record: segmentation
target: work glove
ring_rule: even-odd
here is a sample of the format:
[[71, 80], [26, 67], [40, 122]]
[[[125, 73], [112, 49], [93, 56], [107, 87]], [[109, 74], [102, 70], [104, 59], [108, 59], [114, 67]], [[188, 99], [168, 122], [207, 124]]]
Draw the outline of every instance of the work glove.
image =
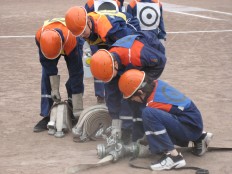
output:
[[83, 94], [81, 93], [79, 94], [72, 94], [72, 98], [73, 112], [74, 117], [77, 119], [80, 117], [81, 113], [83, 110]]
[[141, 144], [145, 146], [149, 145], [148, 144], [147, 138], [145, 134], [143, 134], [145, 135], [141, 138], [137, 140], [137, 143]]
[[137, 157], [142, 158], [147, 157], [151, 155], [151, 150], [150, 152], [148, 141], [147, 143], [146, 135], [144, 135], [143, 138], [139, 139], [138, 139], [136, 143], [137, 143]]
[[113, 119], [112, 122], [112, 129], [111, 134], [114, 138], [115, 136], [115, 139], [121, 139], [121, 133], [122, 135], [121, 130], [122, 120], [118, 119]]
[[138, 158], [143, 158], [147, 157], [151, 155], [151, 152], [149, 148], [149, 145], [143, 145], [139, 143], [137, 143], [138, 152], [137, 155]]
[[60, 79], [60, 75], [56, 75], [52, 76], [49, 76], [50, 80], [51, 88], [51, 97], [54, 102], [60, 102], [61, 100], [60, 92], [59, 91]]

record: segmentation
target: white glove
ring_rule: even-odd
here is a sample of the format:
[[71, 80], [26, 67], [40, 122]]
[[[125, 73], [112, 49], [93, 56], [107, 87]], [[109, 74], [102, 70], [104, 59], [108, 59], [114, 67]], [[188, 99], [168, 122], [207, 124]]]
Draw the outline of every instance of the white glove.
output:
[[121, 130], [122, 120], [118, 119], [113, 119], [112, 122], [112, 128], [111, 135], [117, 139], [121, 139], [121, 133], [122, 135]]
[[52, 98], [54, 102], [60, 102], [61, 100], [60, 92], [59, 91], [60, 79], [60, 75], [52, 75], [54, 76], [49, 76], [51, 87], [51, 98]]
[[163, 39], [159, 39], [159, 40], [162, 44], [165, 48], [165, 40]]
[[81, 93], [79, 94], [72, 94], [72, 98], [73, 112], [74, 117], [77, 119], [80, 117], [81, 113], [83, 110], [83, 94]]
[[52, 90], [51, 93], [51, 98], [52, 98], [54, 102], [60, 102], [61, 101], [61, 97], [59, 91], [60, 90]]

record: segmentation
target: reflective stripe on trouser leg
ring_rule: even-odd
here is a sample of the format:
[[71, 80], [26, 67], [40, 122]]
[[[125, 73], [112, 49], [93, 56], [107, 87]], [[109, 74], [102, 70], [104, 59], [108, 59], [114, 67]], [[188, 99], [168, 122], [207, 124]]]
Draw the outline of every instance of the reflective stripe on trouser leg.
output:
[[51, 89], [49, 77], [46, 73], [43, 67], [42, 66], [42, 70], [41, 87], [41, 98], [40, 111], [40, 115], [44, 117], [49, 116], [50, 109], [53, 104], [53, 100], [51, 98]]
[[133, 121], [132, 120], [133, 116], [132, 116], [133, 114], [130, 106], [127, 100], [123, 99], [121, 101], [121, 107], [119, 115], [119, 117], [122, 121], [123, 119], [122, 125], [122, 129], [132, 129], [133, 125]]
[[104, 98], [105, 96], [105, 91], [104, 82], [100, 80], [97, 80], [95, 77], [94, 80], [94, 84], [95, 96], [98, 96]]
[[133, 121], [133, 126], [132, 141], [135, 142], [136, 142], [136, 141], [144, 136], [144, 133], [143, 122], [141, 118], [134, 118]]
[[122, 129], [127, 129], [131, 130], [133, 125], [133, 116], [121, 116], [123, 115], [119, 116], [119, 119], [123, 120], [122, 121]]
[[182, 141], [183, 142], [187, 139], [185, 135], [185, 129], [184, 129], [182, 124], [173, 116], [171, 114], [161, 110], [147, 107], [148, 108], [145, 108], [142, 114], [143, 123], [145, 132], [147, 136], [147, 140], [148, 140], [151, 152], [156, 153], [165, 152], [173, 150], [174, 148], [175, 141], [178, 139]]
[[130, 101], [129, 103], [131, 108], [133, 108], [133, 118], [134, 116], [133, 121], [133, 130], [132, 139], [134, 142], [143, 137], [145, 133], [144, 131], [142, 118], [141, 117], [143, 109], [147, 106], [146, 105], [141, 103]]

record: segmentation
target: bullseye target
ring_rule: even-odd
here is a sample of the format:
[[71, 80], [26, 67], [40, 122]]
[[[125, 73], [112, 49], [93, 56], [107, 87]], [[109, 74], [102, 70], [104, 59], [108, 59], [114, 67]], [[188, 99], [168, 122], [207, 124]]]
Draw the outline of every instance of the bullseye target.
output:
[[160, 20], [160, 9], [158, 4], [156, 3], [149, 3], [137, 2], [137, 17], [140, 23], [140, 26], [142, 30], [152, 30], [158, 28]]

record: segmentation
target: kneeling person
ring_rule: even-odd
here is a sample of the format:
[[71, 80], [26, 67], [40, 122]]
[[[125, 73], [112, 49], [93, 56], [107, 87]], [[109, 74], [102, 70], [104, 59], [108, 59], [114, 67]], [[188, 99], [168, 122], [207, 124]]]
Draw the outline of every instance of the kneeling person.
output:
[[203, 132], [203, 124], [202, 117], [200, 112], [191, 99], [190, 99], [173, 87], [161, 80], [157, 80], [151, 81], [146, 77], [145, 72], [133, 69], [126, 72], [120, 77], [119, 84], [119, 89], [123, 94], [123, 98], [142, 103], [146, 103], [146, 106], [142, 112], [142, 119], [145, 133], [149, 146], [151, 152], [157, 154], [163, 153], [165, 155], [157, 162], [151, 164], [151, 170], [162, 170], [176, 168], [180, 168], [186, 165], [186, 163], [181, 153], [177, 152], [174, 146], [175, 145], [183, 147], [187, 147], [190, 141], [194, 142], [193, 154], [200, 156], [205, 153], [212, 137], [212, 133]]

